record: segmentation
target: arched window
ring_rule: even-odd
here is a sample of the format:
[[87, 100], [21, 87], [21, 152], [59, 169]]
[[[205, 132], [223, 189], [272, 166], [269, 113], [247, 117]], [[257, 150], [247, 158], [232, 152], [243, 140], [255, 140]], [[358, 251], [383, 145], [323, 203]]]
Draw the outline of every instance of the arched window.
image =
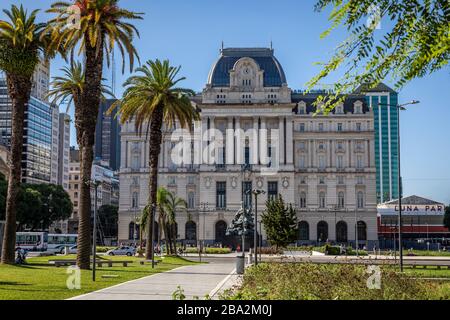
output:
[[225, 221], [221, 220], [217, 222], [215, 226], [215, 241], [218, 242], [222, 242], [225, 240], [226, 234], [227, 225]]
[[360, 190], [357, 194], [357, 207], [360, 208], [364, 208], [364, 193], [361, 191]]
[[130, 222], [129, 227], [129, 235], [128, 239], [131, 240], [135, 240], [139, 239], [139, 226], [134, 223], [135, 222]]
[[298, 226], [299, 230], [298, 233], [298, 239], [301, 240], [309, 240], [309, 224], [305, 221], [301, 221]]
[[357, 226], [358, 240], [366, 241], [367, 239], [367, 226], [365, 222], [363, 221], [358, 221], [357, 224]]
[[196, 230], [196, 223], [193, 221], [188, 221], [185, 226], [185, 239], [189, 241], [194, 241], [197, 239]]
[[336, 241], [339, 242], [347, 242], [347, 223], [343, 221], [339, 221], [336, 225]]
[[138, 198], [138, 192], [133, 192], [132, 195], [132, 208], [138, 208], [139, 205], [137, 204], [139, 203]]
[[320, 192], [319, 195], [319, 208], [325, 208], [325, 192]]
[[320, 221], [317, 225], [317, 240], [320, 242], [324, 242], [328, 240], [328, 226], [327, 222], [323, 221]]
[[301, 192], [300, 195], [300, 203], [299, 201], [300, 208], [306, 208], [306, 194], [305, 192]]
[[338, 193], [338, 207], [340, 208], [344, 208], [345, 201], [344, 196], [344, 191], [343, 193], [342, 191]]

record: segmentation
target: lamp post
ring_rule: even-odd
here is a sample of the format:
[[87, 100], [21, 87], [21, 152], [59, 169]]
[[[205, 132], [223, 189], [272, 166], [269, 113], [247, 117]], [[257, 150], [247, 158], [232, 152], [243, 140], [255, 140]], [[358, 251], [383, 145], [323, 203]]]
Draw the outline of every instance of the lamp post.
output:
[[101, 183], [100, 181], [96, 180], [92, 181], [91, 180], [91, 184], [94, 188], [94, 204], [93, 225], [93, 246], [92, 250], [93, 260], [92, 275], [94, 283], [96, 280], [96, 247], [97, 227], [97, 201], [98, 187]]
[[152, 228], [152, 238], [150, 242], [151, 248], [151, 254], [152, 266], [152, 270], [155, 266], [154, 255], [154, 241], [156, 234], [155, 229], [156, 223], [155, 225], [154, 219], [156, 212], [156, 204], [154, 203], [153, 202], [151, 211], [152, 210], [150, 222], [151, 223], [150, 228]]
[[403, 272], [403, 257], [402, 234], [402, 206], [401, 202], [402, 198], [402, 189], [401, 172], [400, 167], [401, 169], [400, 159], [401, 161], [400, 152], [400, 110], [406, 110], [405, 106], [410, 105], [421, 103], [416, 100], [412, 100], [412, 101], [402, 104], [393, 105], [389, 104], [377, 104], [380, 106], [395, 107], [397, 112], [397, 129], [398, 151], [397, 153], [398, 171], [397, 177], [398, 181], [398, 197], [399, 213], [398, 217], [399, 223], [399, 228], [398, 232], [399, 232], [398, 238], [399, 244], [399, 251], [400, 271]]
[[254, 224], [254, 229], [255, 227], [254, 236], [254, 247], [255, 255], [254, 253], [255, 261], [255, 265], [257, 265], [257, 258], [258, 238], [258, 230], [257, 226], [258, 220], [257, 216], [258, 214], [257, 198], [259, 194], [263, 194], [267, 193], [263, 190], [261, 189], [255, 189], [251, 192], [255, 195], [255, 205]]
[[[201, 254], [203, 250], [204, 246], [205, 236], [205, 227], [206, 221], [205, 217], [207, 210], [208, 207], [209, 209], [209, 202], [201, 202], [200, 205], [202, 209], [203, 213], [203, 226], [202, 239], [200, 243], [200, 262], [201, 260]], [[200, 219], [199, 222], [200, 224]]]

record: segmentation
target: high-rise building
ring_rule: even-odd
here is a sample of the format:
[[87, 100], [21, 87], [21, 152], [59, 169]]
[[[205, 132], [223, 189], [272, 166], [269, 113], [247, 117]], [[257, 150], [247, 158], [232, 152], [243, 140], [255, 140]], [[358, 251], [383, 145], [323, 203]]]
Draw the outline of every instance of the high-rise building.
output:
[[59, 133], [58, 156], [58, 184], [60, 185], [67, 191], [69, 187], [69, 172], [70, 150], [70, 115], [63, 113], [59, 113]]
[[101, 103], [98, 116], [96, 128], [95, 142], [94, 153], [95, 159], [104, 161], [114, 172], [120, 168], [120, 126], [116, 115], [117, 111], [116, 109], [110, 114], [106, 113], [111, 106], [117, 100], [113, 99], [108, 99]]
[[399, 148], [398, 133], [398, 117], [397, 113], [398, 93], [384, 84], [380, 83], [377, 87], [368, 90], [361, 86], [357, 91], [365, 94], [366, 98], [366, 103], [373, 112], [374, 116], [375, 142], [375, 162], [377, 170], [377, 199], [378, 203], [383, 203], [398, 198], [398, 152]]
[[33, 84], [31, 94], [33, 96], [39, 100], [43, 101], [48, 102], [47, 94], [49, 89], [50, 79], [50, 64], [49, 60], [41, 59], [37, 66], [33, 76]]
[[[26, 183], [58, 183], [59, 161], [59, 147], [60, 125], [59, 110], [58, 106], [48, 103], [46, 97], [49, 85], [50, 69], [49, 61], [41, 61], [38, 65], [33, 77], [33, 85], [30, 99], [25, 108], [25, 114], [23, 138], [22, 173], [22, 181]], [[9, 149], [11, 141], [11, 118], [12, 104], [8, 94], [5, 74], [0, 73], [0, 142]]]

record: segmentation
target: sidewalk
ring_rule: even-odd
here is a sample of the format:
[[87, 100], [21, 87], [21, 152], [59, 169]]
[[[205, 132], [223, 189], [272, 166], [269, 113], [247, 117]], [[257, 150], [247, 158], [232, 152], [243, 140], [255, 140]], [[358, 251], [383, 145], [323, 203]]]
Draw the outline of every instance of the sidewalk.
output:
[[213, 298], [217, 298], [218, 294], [228, 287], [227, 283], [235, 279], [230, 274], [234, 271], [235, 263], [223, 263], [221, 262], [186, 266], [174, 269], [167, 272], [161, 273], [130, 281], [97, 291], [68, 299], [71, 300], [172, 300], [172, 294], [179, 286], [184, 290], [185, 300], [192, 300], [195, 296], [200, 299], [204, 299], [205, 295], [209, 295]]

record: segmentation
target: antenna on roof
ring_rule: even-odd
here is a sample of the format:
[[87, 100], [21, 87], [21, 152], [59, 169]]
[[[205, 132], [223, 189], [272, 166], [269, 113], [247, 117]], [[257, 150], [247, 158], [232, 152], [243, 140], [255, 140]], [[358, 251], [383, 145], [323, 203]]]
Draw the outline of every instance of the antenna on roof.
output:
[[224, 48], [224, 42], [222, 39], [221, 46], [222, 51]]
[[270, 44], [270, 49], [273, 50], [273, 43], [271, 39]]

